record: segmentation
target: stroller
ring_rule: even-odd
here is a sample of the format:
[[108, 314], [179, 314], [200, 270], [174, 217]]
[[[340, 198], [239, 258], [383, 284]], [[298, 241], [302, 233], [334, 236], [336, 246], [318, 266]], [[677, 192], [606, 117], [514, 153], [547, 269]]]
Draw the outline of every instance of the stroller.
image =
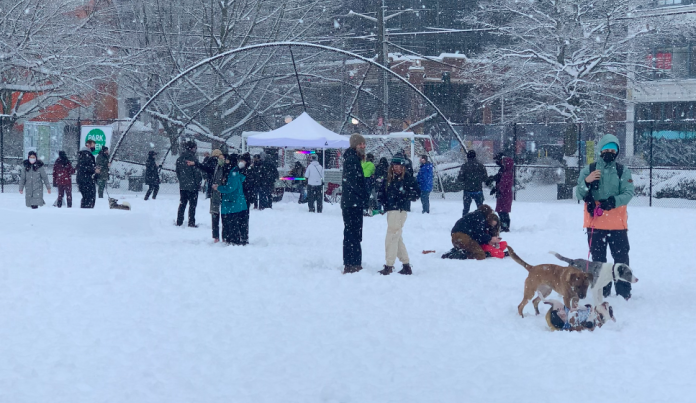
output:
[[341, 187], [339, 184], [329, 182], [327, 185], [327, 188], [324, 194], [324, 201], [329, 203], [333, 205], [333, 204], [340, 203], [342, 194]]

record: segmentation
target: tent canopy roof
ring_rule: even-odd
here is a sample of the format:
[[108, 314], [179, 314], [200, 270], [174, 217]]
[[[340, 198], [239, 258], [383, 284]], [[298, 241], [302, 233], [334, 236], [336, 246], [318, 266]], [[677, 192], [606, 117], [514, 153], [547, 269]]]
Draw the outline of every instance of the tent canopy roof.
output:
[[247, 145], [253, 147], [276, 147], [299, 148], [349, 148], [349, 136], [342, 136], [327, 129], [313, 119], [305, 112], [293, 121], [275, 130], [268, 132], [244, 132], [243, 135], [247, 141]]

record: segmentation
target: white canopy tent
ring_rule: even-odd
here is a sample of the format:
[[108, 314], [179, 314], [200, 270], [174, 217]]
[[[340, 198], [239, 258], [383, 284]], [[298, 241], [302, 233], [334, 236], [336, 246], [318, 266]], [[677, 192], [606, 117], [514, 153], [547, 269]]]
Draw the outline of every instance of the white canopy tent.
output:
[[313, 119], [305, 112], [293, 121], [275, 130], [267, 132], [243, 132], [243, 152], [249, 147], [276, 147], [298, 149], [343, 149], [349, 147], [349, 136], [342, 136], [327, 129]]

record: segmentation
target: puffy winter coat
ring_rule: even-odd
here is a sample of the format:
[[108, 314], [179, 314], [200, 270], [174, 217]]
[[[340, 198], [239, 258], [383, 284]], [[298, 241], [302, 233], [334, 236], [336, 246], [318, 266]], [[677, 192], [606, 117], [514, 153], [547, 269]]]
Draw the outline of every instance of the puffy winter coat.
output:
[[456, 222], [456, 223], [451, 231], [452, 234], [457, 233], [464, 233], [480, 244], [487, 244], [493, 236], [497, 235], [497, 229], [490, 226], [488, 222], [492, 215], [494, 216], [493, 210], [489, 206], [484, 204], [479, 207], [476, 211], [467, 214]]
[[146, 162], [145, 177], [145, 184], [151, 186], [155, 186], [160, 184], [160, 180], [158, 168], [154, 157], [148, 157]]
[[496, 187], [497, 191], [496, 208], [495, 212], [504, 212], [508, 213], [511, 212], [511, 207], [513, 199], [514, 171], [514, 162], [512, 158], [507, 157], [503, 157], [501, 161], [501, 167], [496, 177]]
[[483, 183], [487, 181], [488, 177], [485, 167], [475, 159], [470, 159], [462, 166], [458, 175], [457, 181], [463, 185], [464, 192], [482, 192], [483, 188]]
[[341, 209], [354, 208], [364, 209], [367, 205], [369, 200], [369, 195], [366, 188], [364, 174], [361, 163], [361, 159], [355, 149], [349, 147], [344, 154], [344, 162], [342, 178], [342, 188]]
[[402, 180], [398, 177], [393, 178], [391, 182], [387, 180], [383, 182], [381, 191], [378, 193], [379, 202], [385, 206], [384, 211], [391, 211], [397, 210], [406, 211], [410, 211], [411, 202], [417, 200], [420, 194], [420, 190], [414, 177], [406, 172]]
[[47, 175], [45, 171], [43, 162], [41, 160], [37, 160], [34, 164], [30, 164], [28, 160], [23, 161], [23, 168], [20, 173], [19, 190], [22, 191], [24, 190], [26, 203], [26, 207], [37, 206], [43, 206], [45, 203], [43, 199], [43, 186], [50, 190], [50, 184]]
[[[189, 191], [198, 191], [200, 188], [202, 180], [202, 175], [199, 168], [200, 165], [193, 151], [184, 151], [176, 161], [176, 172], [179, 183], [180, 190]], [[196, 162], [196, 165], [190, 166], [185, 162], [189, 161]]]
[[324, 175], [324, 171], [322, 166], [317, 161], [313, 161], [306, 169], [304, 175], [307, 179], [308, 185], [315, 186], [321, 186], [323, 179]]
[[96, 179], [104, 181], [108, 181], [109, 177], [109, 160], [108, 156], [102, 151], [100, 151], [96, 158], [96, 166], [100, 169], [100, 173], [96, 175]]
[[246, 200], [243, 191], [243, 182], [245, 181], [245, 177], [240, 173], [238, 168], [234, 167], [230, 172], [227, 179], [227, 184], [218, 187], [218, 190], [221, 194], [221, 214], [229, 214], [241, 212], [247, 210]]
[[417, 176], [418, 184], [420, 188], [421, 192], [431, 192], [433, 188], [433, 163], [428, 162], [420, 166]]
[[63, 160], [59, 158], [56, 161], [53, 167], [53, 186], [71, 186], [72, 184], [71, 176], [75, 171], [72, 165], [69, 160]]
[[[613, 196], [615, 203], [615, 208], [603, 212], [602, 216], [590, 216], [585, 202], [584, 217], [584, 228], [591, 228], [607, 230], [628, 230], [627, 221], [628, 217], [627, 206], [634, 195], [634, 184], [630, 170], [624, 166], [621, 178], [619, 178], [615, 160], [607, 164], [601, 157], [596, 163], [596, 169], [601, 171], [598, 189], [592, 191], [592, 196], [597, 205]], [[586, 177], [590, 174], [590, 166], [586, 165], [581, 171], [578, 178], [578, 184], [576, 190], [576, 196], [578, 200], [584, 200], [590, 190], [585, 181]], [[600, 150], [607, 144], [611, 142], [619, 144], [618, 138], [612, 135], [605, 135], [600, 141], [598, 149]]]
[[95, 180], [96, 165], [95, 158], [93, 155], [91, 150], [86, 147], [83, 147], [78, 154], [78, 160], [76, 170], [77, 171], [76, 180], [78, 184], [88, 185], [93, 185]]

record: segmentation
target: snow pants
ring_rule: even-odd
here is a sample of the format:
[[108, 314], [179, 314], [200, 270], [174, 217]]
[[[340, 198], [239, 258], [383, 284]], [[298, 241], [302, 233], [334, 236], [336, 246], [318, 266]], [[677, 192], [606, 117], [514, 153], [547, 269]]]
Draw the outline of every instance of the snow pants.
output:
[[[623, 263], [629, 265], [629, 255], [630, 247], [627, 234], [627, 230], [597, 230], [587, 229], [588, 239], [588, 243], [590, 247], [593, 262], [607, 262], [607, 258], [606, 254], [608, 245], [615, 263]], [[631, 297], [631, 292], [632, 288], [630, 283], [623, 281], [615, 281], [614, 284], [617, 294], [627, 299]], [[608, 297], [611, 292], [612, 285], [610, 282], [603, 290], [604, 297]]]
[[59, 185], [58, 188], [58, 198], [56, 204], [58, 208], [62, 207], [63, 199], [64, 194], [66, 197], [67, 205], [68, 209], [72, 207], [72, 185]]
[[385, 241], [385, 255], [386, 265], [393, 267], [397, 257], [402, 264], [409, 264], [409, 257], [402, 237], [403, 227], [407, 218], [407, 211], [397, 210], [387, 211], [387, 220], [388, 226]]
[[362, 266], [362, 252], [361, 248], [363, 224], [363, 208], [345, 208], [341, 210], [344, 223], [343, 257], [344, 266]]
[[242, 227], [245, 214], [245, 210], [241, 212], [228, 214], [222, 214], [222, 238], [223, 242], [233, 245], [243, 245], [242, 232]]
[[96, 186], [95, 182], [91, 181], [92, 182], [86, 182], [78, 183], [78, 188], [82, 196], [81, 203], [81, 208], [94, 208], [96, 200]]
[[196, 209], [198, 198], [198, 191], [192, 190], [194, 191], [180, 190], [180, 202], [178, 210], [176, 225], [179, 226], [183, 225], [184, 218], [184, 214], [186, 209], [187, 204], [189, 205], [188, 224], [190, 226], [195, 226], [195, 217]]

